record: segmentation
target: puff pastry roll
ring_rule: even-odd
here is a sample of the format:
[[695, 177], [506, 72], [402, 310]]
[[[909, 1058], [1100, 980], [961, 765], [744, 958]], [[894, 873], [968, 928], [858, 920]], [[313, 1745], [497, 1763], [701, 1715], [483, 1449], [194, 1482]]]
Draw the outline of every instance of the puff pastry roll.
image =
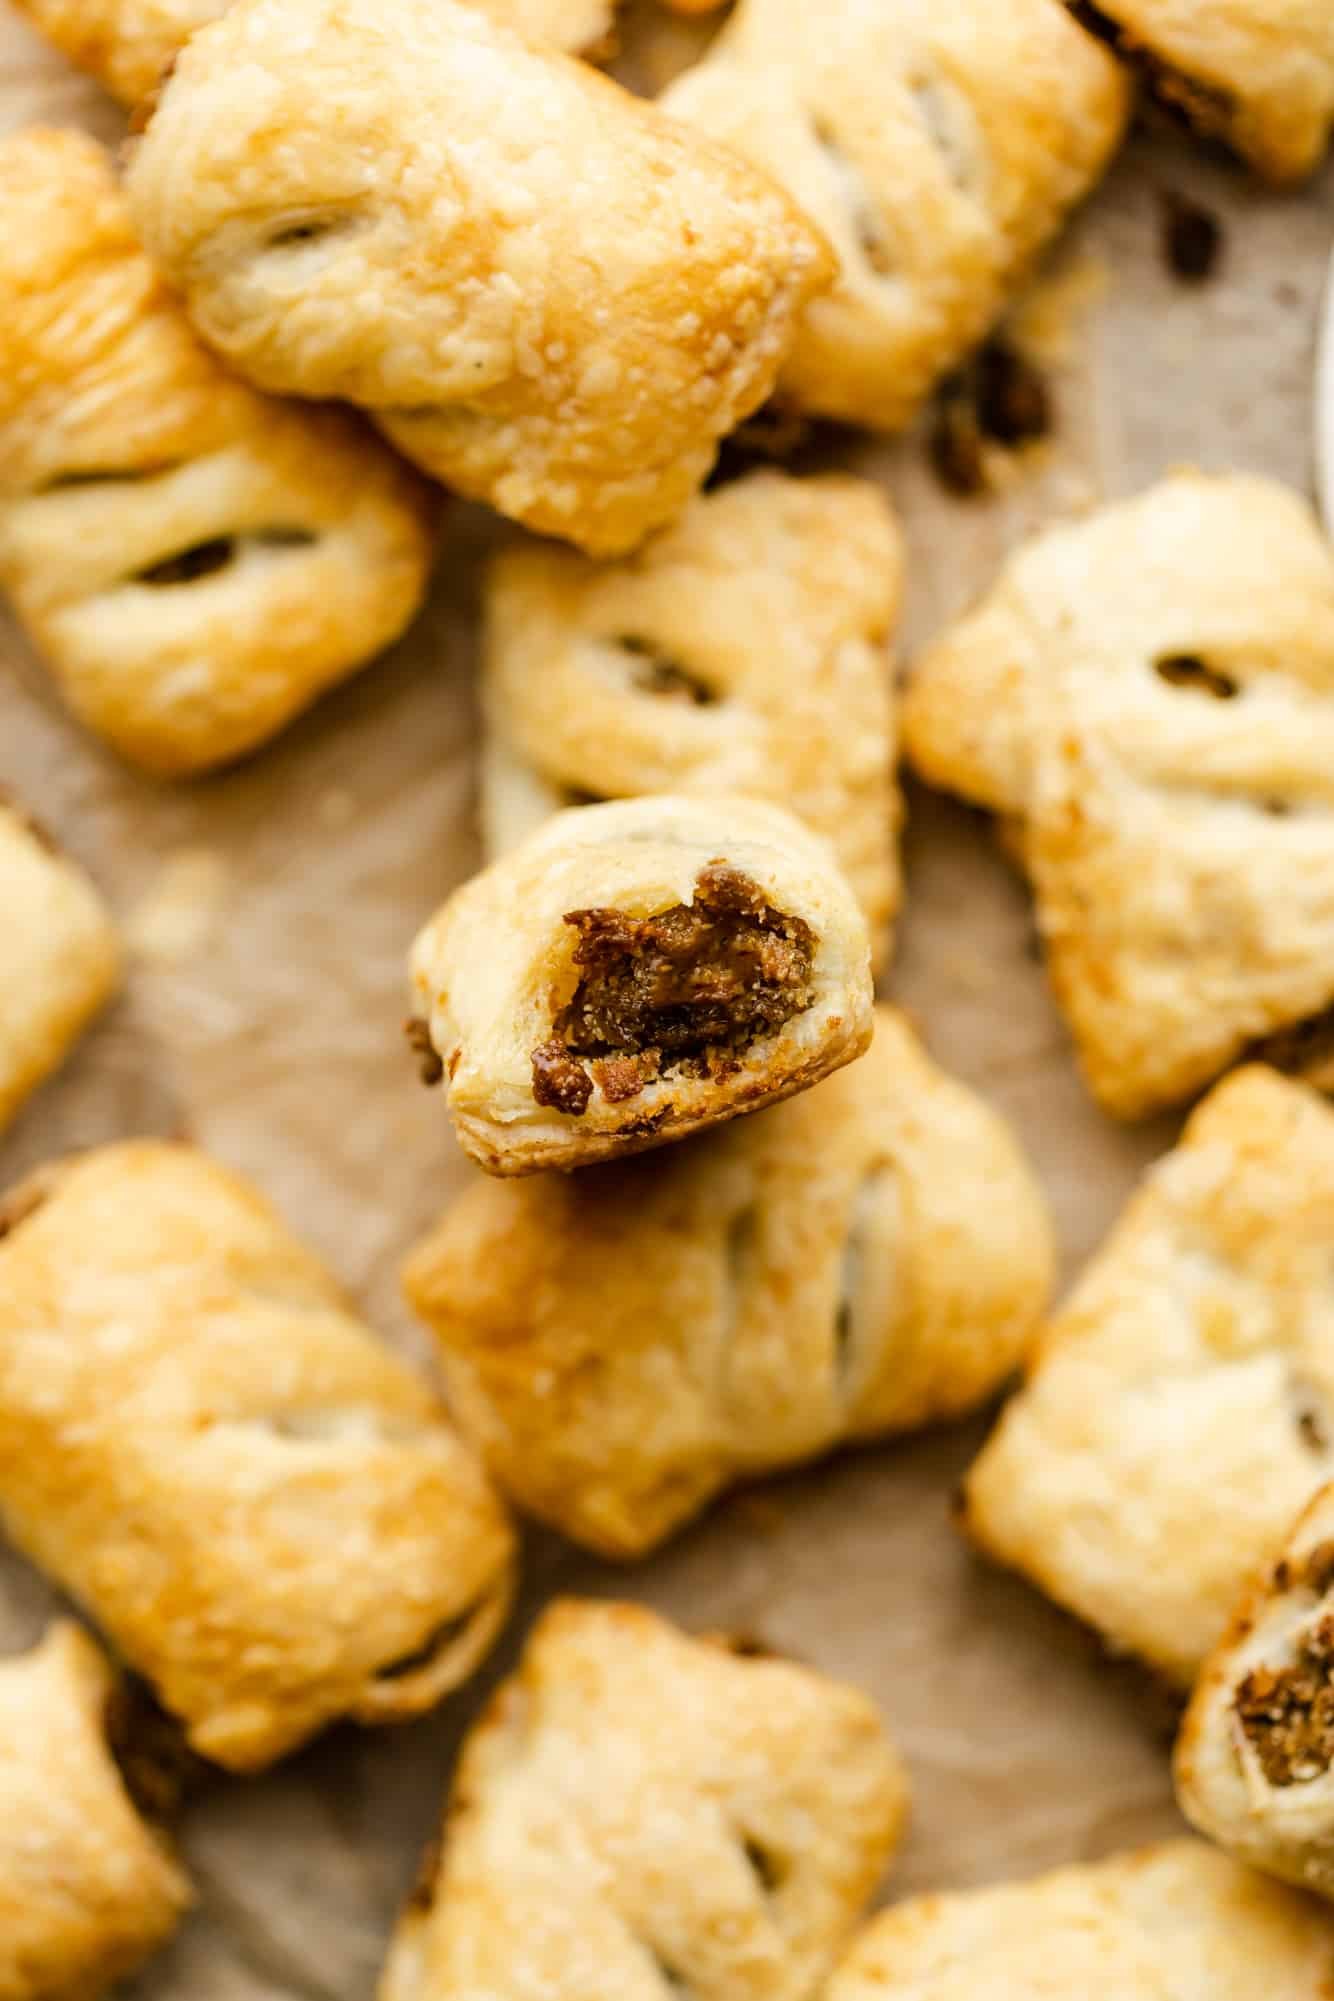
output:
[[250, 1187], [190, 1148], [142, 1140], [106, 1147], [49, 1168], [9, 1197], [0, 1244], [0, 1518], [14, 1543], [93, 1614], [123, 1657], [144, 1676], [200, 1754], [234, 1770], [260, 1768], [338, 1716], [383, 1723], [422, 1712], [462, 1680], [486, 1652], [508, 1609], [511, 1533], [482, 1475], [427, 1389], [352, 1317], [336, 1286]]
[[1265, 178], [1278, 184], [1301, 179], [1317, 167], [1334, 125], [1334, 14], [1327, 0], [1101, 0], [1068, 0], [1078, 18], [1126, 57], [1153, 94], [1208, 139], [1221, 139]]
[[696, 499], [677, 522], [620, 565], [598, 565], [558, 547], [532, 545], [503, 553], [492, 570], [487, 592], [483, 702], [488, 730], [483, 772], [483, 826], [489, 852], [503, 853], [560, 807], [585, 800], [658, 792], [736, 792], [776, 800], [829, 839], [868, 919], [877, 963], [884, 960], [900, 892], [896, 837], [902, 811], [894, 777], [896, 750], [888, 644], [902, 598], [902, 546], [895, 519], [877, 487], [837, 475], [802, 481], [764, 470]]
[[826, 1990], [826, 2001], [1002, 2001], [1074, 2001], [1296, 2001], [1312, 2001], [1328, 1987], [1334, 1955], [1329, 1922], [1317, 1906], [1192, 1840], [1179, 1840], [1023, 1882], [907, 1901], [872, 1918]]
[[185, 297], [204, 336], [261, 387], [364, 404], [409, 457], [455, 489], [596, 554], [621, 554], [678, 513], [712, 468], [719, 439], [768, 396], [806, 300], [832, 276], [829, 249], [785, 193], [735, 154], [689, 132], [594, 71], [522, 41], [456, 0], [241, 0], [185, 50], [133, 159], [129, 185], [148, 246]]
[[1200, 1830], [1244, 1861], [1334, 1900], [1334, 1557], [1334, 1486], [1326, 1486], [1302, 1512], [1275, 1567], [1247, 1593], [1225, 1637], [1203, 1666], [1178, 1741], [1175, 1760], [1177, 1794], [1184, 1812]]
[[958, 1416], [991, 1395], [1024, 1357], [1048, 1298], [1054, 1257], [1044, 1200], [1007, 1128], [976, 1096], [935, 1068], [898, 1014], [881, 1007], [868, 1057], [798, 1098], [677, 1147], [666, 1157], [507, 1184], [478, 1178], [413, 1256], [404, 1272], [408, 1298], [438, 1339], [452, 1408], [514, 1500], [567, 1534], [611, 1557], [640, 1556], [685, 1522], [728, 1482], [761, 1474], [851, 1442]]
[[669, 1991], [724, 2001], [811, 2001], [897, 1844], [906, 1811], [905, 1777], [874, 1705], [858, 1692], [775, 1658], [742, 1657], [722, 1641], [690, 1639], [640, 1606], [559, 1601], [538, 1620], [516, 1675], [503, 1685], [463, 1747], [441, 1842], [398, 1925], [378, 2001], [658, 2001]]
[[189, 1884], [158, 1835], [141, 1818], [113, 1752], [109, 1734], [118, 1685], [110, 1664], [92, 1639], [67, 1620], [50, 1627], [40, 1646], [25, 1656], [0, 1662], [0, 2001], [94, 2001], [111, 1983], [130, 1976], [169, 1938], [190, 1899]]
[[1297, 1512], [1334, 1472], [1334, 1298], [1329, 1285], [1329, 1247], [1334, 1238], [1334, 1112], [1313, 1092], [1253, 1065], [1221, 1083], [1188, 1121], [1181, 1143], [1153, 1169], [1040, 1343], [1030, 1380], [1010, 1404], [964, 1485], [964, 1523], [982, 1548], [1022, 1571], [1101, 1634], [1113, 1650], [1140, 1654], [1175, 1682], [1187, 1685], [1222, 1634], [1246, 1579], [1275, 1558]]
[[59, 1066], [75, 1041], [113, 993], [120, 975], [120, 951], [115, 928], [98, 892], [80, 868], [61, 854], [19, 809], [0, 793], [0, 903], [6, 918], [0, 937], [0, 1131], [32, 1090]]
[[137, 242], [105, 152], [77, 132], [31, 129], [0, 141], [0, 584], [6, 589], [77, 716], [134, 761], [159, 774], [191, 774], [255, 748], [316, 697], [390, 643], [412, 616], [425, 591], [431, 553], [429, 492], [352, 416], [274, 403], [235, 381], [199, 343]]
[[918, 664], [904, 702], [907, 751], [923, 776], [1023, 825], [1018, 844], [1032, 878], [1051, 977], [1093, 1092], [1112, 1113], [1135, 1118], [1193, 1094], [1244, 1053], [1263, 1055], [1282, 1067], [1316, 1071], [1334, 1053], [1326, 1013], [1334, 1001], [1334, 559], [1303, 501], [1267, 481], [1181, 472], [1137, 499], [1041, 536], [1013, 559], [982, 606], [945, 634]]
[[415, 940], [410, 967], [418, 1015], [410, 1026], [429, 1082], [446, 1079], [448, 1107], [462, 1145], [489, 1172], [507, 1176], [638, 1152], [800, 1091], [865, 1051], [873, 1029], [867, 925], [828, 845], [776, 805], [724, 795], [705, 799], [657, 796], [563, 811], [454, 894]]
[[1109, 52], [1076, 27], [1056, 0], [829, 0], [817, 7], [784, 0], [742, 0], [706, 59], [668, 89], [663, 108], [735, 146], [787, 187], [836, 248], [840, 267], [833, 290], [810, 305], [781, 385], [799, 406], [828, 417], [891, 431], [906, 425], [937, 381], [982, 340], [1035, 258], [1105, 169], [1125, 130], [1130, 92]]
[[[192, 33], [224, 14], [231, 0], [14, 0], [16, 4], [66, 56], [126, 104], [137, 105], [152, 94]], [[538, 40], [574, 52], [592, 50], [609, 36], [616, 0], [468, 0], [492, 18]]]

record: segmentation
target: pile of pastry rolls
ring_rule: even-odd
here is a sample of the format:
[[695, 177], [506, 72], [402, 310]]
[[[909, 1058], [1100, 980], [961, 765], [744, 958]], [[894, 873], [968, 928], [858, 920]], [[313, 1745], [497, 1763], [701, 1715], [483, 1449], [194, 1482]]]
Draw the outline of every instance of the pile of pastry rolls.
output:
[[[900, 1904], [852, 1936], [902, 1835], [908, 1782], [874, 1705], [822, 1673], [679, 1632], [633, 1604], [551, 1606], [465, 1743], [441, 1839], [390, 1943], [381, 2001], [887, 2001], [1031, 1985], [1054, 1962], [1080, 1993], [1306, 2001], [1331, 1965], [1331, 1922], [1285, 1883], [1334, 1897], [1334, 1116], [1309, 1087], [1334, 1076], [1334, 565], [1299, 499], [1262, 481], [1187, 474], [1020, 550], [983, 604], [923, 651], [900, 703], [891, 658], [905, 571], [901, 529], [868, 481], [766, 469], [710, 485], [722, 444], [760, 405], [895, 433], [983, 341], [1125, 133], [1137, 78], [1275, 182], [1311, 171], [1334, 124], [1334, 24], [1316, 0], [1285, 0], [1280, 64], [1258, 0], [1211, 27], [1177, 0], [1067, 7], [1059, 0], [839, 0], [824, 10], [740, 0], [703, 60], [650, 105], [589, 65], [615, 43], [613, 0], [20, 0], [32, 22], [135, 112], [126, 176], [83, 134], [37, 129], [0, 139], [0, 579], [74, 718], [150, 775], [184, 779], [246, 756], [403, 634], [427, 595], [448, 489], [542, 536], [506, 546], [483, 581], [481, 872], [450, 895], [411, 948], [412, 1045], [479, 1174], [405, 1264], [406, 1295], [435, 1338], [448, 1404], [385, 1348], [256, 1190], [190, 1145], [135, 1138], [51, 1163], [0, 1209], [0, 1522], [102, 1635], [63, 1621], [0, 1673], [0, 1997], [81, 2001], [142, 1966], [192, 1902], [135, 1714], [212, 1767], [256, 1772], [342, 1718], [374, 1726], [423, 1713], [475, 1674], [508, 1620], [518, 1559], [509, 1505], [612, 1560], [642, 1559], [734, 1483], [975, 1411], [1027, 1371], [966, 1483], [960, 1519], [976, 1543], [1193, 1695], [1176, 1754], [1184, 1809], [1235, 1861], [1193, 1841], [1003, 1889]], [[1012, 1133], [876, 995], [901, 900], [899, 741], [918, 774], [992, 812], [1032, 882], [1051, 977], [1093, 1092], [1113, 1114], [1138, 1117], [1214, 1087], [1054, 1320], [1048, 1206]], [[0, 953], [0, 1121], [59, 1066], [121, 979], [116, 923], [81, 866], [8, 800], [0, 805], [0, 876], [19, 921]]]

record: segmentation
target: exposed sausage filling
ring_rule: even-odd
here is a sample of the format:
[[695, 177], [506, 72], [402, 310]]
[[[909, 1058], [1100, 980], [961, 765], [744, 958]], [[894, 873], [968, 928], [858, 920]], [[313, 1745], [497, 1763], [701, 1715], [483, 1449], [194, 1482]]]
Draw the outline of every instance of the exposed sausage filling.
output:
[[640, 920], [612, 907], [571, 911], [563, 920], [579, 933], [574, 960], [582, 975], [573, 997], [555, 1018], [551, 1037], [532, 1053], [533, 1089], [538, 1103], [577, 1117], [585, 1111], [596, 1084], [611, 1103], [628, 1101], [661, 1075], [719, 1079], [736, 1071], [743, 1051], [811, 1005], [814, 936], [803, 920], [773, 907], [755, 881], [719, 859], [700, 872], [692, 901]]
[[[1301, 1637], [1292, 1665], [1282, 1668], [1257, 1667], [1238, 1686], [1235, 1703], [1238, 1720], [1260, 1763], [1268, 1784], [1282, 1789], [1323, 1777], [1334, 1763], [1334, 1614], [1327, 1613]], [[1299, 1579], [1281, 1572], [1276, 1582], [1281, 1591], [1302, 1583], [1323, 1595], [1334, 1581], [1334, 1546], [1322, 1545], [1309, 1559]]]

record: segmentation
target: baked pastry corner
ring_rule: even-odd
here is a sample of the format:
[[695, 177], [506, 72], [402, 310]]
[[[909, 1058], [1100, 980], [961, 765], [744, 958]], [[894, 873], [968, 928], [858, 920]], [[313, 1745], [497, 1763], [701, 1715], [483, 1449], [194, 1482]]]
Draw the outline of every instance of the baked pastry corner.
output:
[[1172, 1683], [1187, 1688], [1225, 1630], [1246, 1580], [1275, 1561], [1297, 1511], [1334, 1475], [1334, 1303], [1327, 1266], [1334, 1223], [1334, 1110], [1313, 1091], [1251, 1065], [1222, 1082], [1190, 1117], [1180, 1143], [1153, 1168], [1040, 1341], [1027, 1383], [1012, 1400], [963, 1485], [962, 1524], [982, 1550], [1020, 1571], [1099, 1633], [1113, 1652], [1140, 1655]]
[[160, 1834], [144, 1820], [118, 1764], [109, 1733], [118, 1684], [112, 1665], [90, 1637], [71, 1621], [59, 1621], [30, 1653], [0, 1661], [0, 1994], [8, 2001], [94, 2001], [114, 1983], [132, 1976], [171, 1935], [192, 1898], [188, 1881]]
[[1191, 1823], [1238, 1859], [1334, 1901], [1334, 1557], [1334, 1486], [1326, 1486], [1310, 1501], [1291, 1532], [1276, 1563], [1248, 1588], [1228, 1630], [1200, 1672], [1176, 1745], [1174, 1771], [1178, 1800]]
[[506, 1175], [580, 1164], [649, 1148], [801, 1091], [864, 1051], [873, 1031], [867, 925], [829, 847], [778, 806], [734, 797], [652, 796], [562, 812], [454, 894], [420, 934], [411, 953], [415, 1040], [425, 1056], [424, 1077], [442, 1086], [463, 1147], [489, 1172]]
[[483, 832], [491, 858], [506, 851], [563, 805], [651, 793], [737, 792], [781, 803], [830, 841], [868, 919], [876, 964], [884, 964], [901, 889], [896, 840], [902, 810], [894, 776], [896, 745], [890, 643], [902, 599], [903, 555], [896, 519], [878, 488], [845, 475], [797, 479], [765, 469], [696, 498], [676, 522], [619, 565], [598, 564], [548, 544], [507, 550], [493, 565], [485, 592]]
[[531, 1634], [517, 1673], [501, 1687], [463, 1747], [438, 1851], [430, 1855], [391, 1944], [378, 2001], [538, 2001], [655, 2001], [678, 1986], [720, 2001], [810, 2001], [899, 1841], [906, 1808], [906, 1780], [875, 1707], [861, 1693], [773, 1657], [742, 1656], [722, 1641], [690, 1639], [642, 1606], [566, 1601], [548, 1607]]
[[0, 795], [0, 900], [7, 915], [0, 950], [0, 1131], [33, 1089], [57, 1069], [81, 1033], [107, 1002], [120, 979], [121, 953], [115, 926], [97, 890], [79, 867], [60, 852], [15, 803]]
[[520, 1506], [606, 1556], [642, 1557], [734, 1480], [755, 1478], [855, 1440], [886, 1436], [961, 1415], [991, 1396], [1025, 1358], [1049, 1295], [1054, 1254], [1043, 1195], [997, 1114], [931, 1062], [901, 1015], [880, 1007], [868, 1055], [796, 1098], [683, 1143], [665, 1155], [518, 1182], [477, 1177], [407, 1262], [406, 1294], [437, 1340], [451, 1407], [502, 1489]]
[[1334, 998], [1334, 560], [1304, 500], [1269, 480], [1178, 471], [1138, 497], [1042, 535], [1013, 557], [985, 601], [929, 647], [914, 669], [902, 704], [905, 749], [920, 774], [1008, 820], [1032, 881], [1049, 973], [1092, 1091], [1117, 1116], [1137, 1118], [1194, 1095], [1237, 1059], [1253, 1055], [1316, 1077], [1330, 1063]]

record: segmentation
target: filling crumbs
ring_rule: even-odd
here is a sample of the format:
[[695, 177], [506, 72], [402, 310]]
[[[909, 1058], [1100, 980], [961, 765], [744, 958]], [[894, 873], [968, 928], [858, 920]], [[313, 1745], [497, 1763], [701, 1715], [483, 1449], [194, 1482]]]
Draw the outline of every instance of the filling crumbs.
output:
[[802, 920], [774, 908], [751, 878], [720, 860], [710, 863], [698, 877], [693, 901], [641, 920], [610, 907], [572, 911], [563, 920], [580, 934], [573, 960], [583, 973], [573, 998], [555, 1019], [552, 1036], [532, 1053], [533, 1089], [536, 1102], [576, 1117], [585, 1112], [596, 1082], [610, 1103], [628, 1102], [660, 1075], [718, 1079], [736, 1071], [742, 1052], [759, 1037], [773, 1032], [812, 1004], [813, 933]]
[[[1239, 1685], [1235, 1701], [1237, 1717], [1271, 1787], [1283, 1788], [1321, 1778], [1334, 1762], [1334, 1614], [1327, 1614], [1302, 1637], [1292, 1666], [1280, 1669], [1261, 1667], [1248, 1674]], [[1334, 1580], [1334, 1545], [1320, 1545], [1304, 1567], [1304, 1577], [1294, 1580], [1283, 1566], [1275, 1582], [1282, 1591], [1300, 1582], [1323, 1594]]]

